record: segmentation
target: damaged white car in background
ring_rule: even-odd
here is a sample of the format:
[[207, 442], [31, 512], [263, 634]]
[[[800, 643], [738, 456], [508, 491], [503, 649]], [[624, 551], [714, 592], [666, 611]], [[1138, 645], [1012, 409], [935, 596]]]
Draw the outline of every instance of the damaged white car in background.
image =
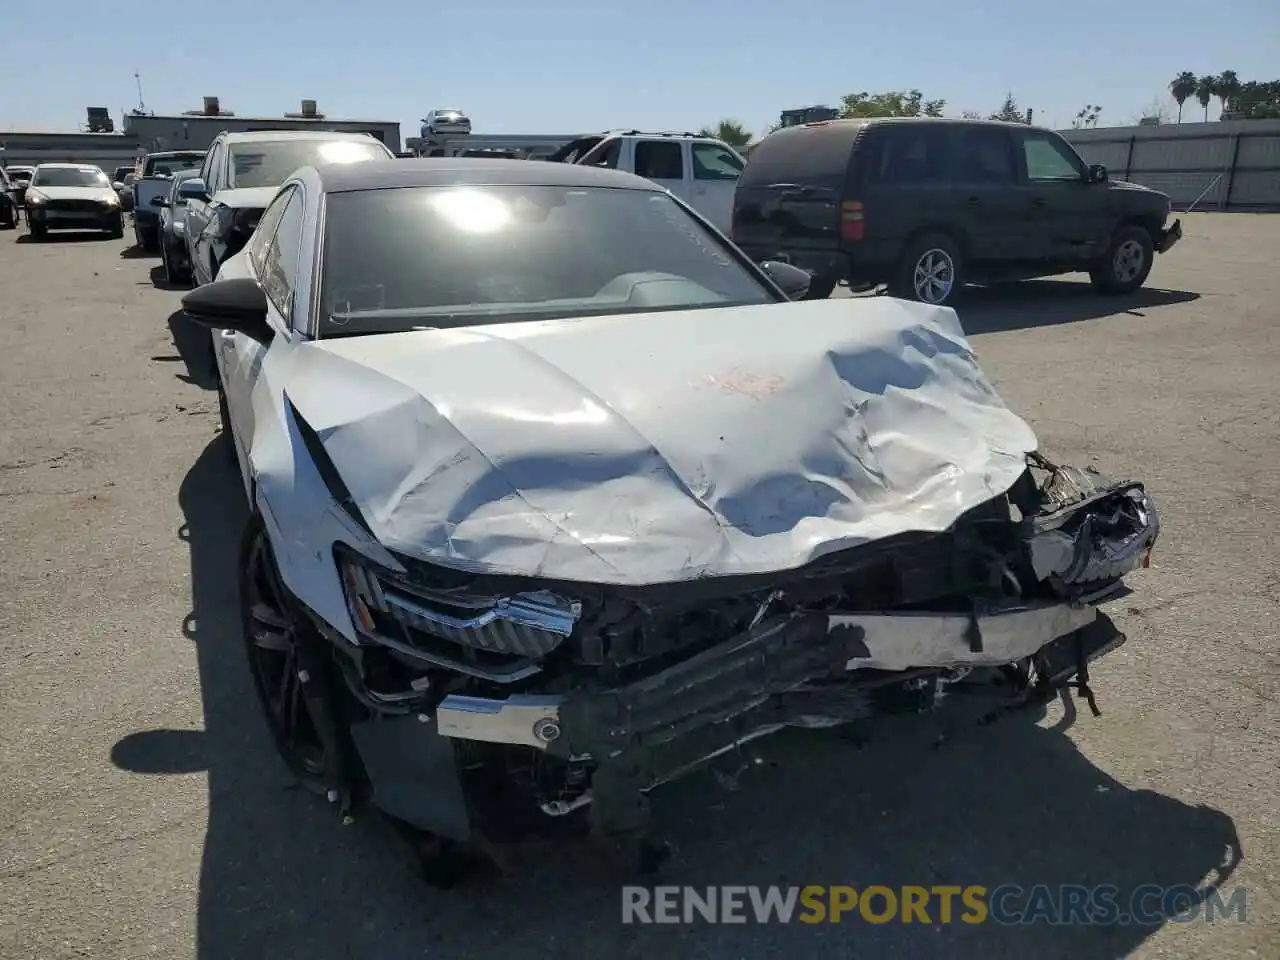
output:
[[656, 185], [612, 170], [481, 160], [382, 162], [298, 171], [271, 204], [246, 249], [223, 265], [219, 280], [185, 296], [187, 315], [213, 330], [225, 417], [253, 510], [242, 553], [242, 616], [255, 683], [281, 754], [304, 783], [344, 803], [366, 796], [391, 816], [445, 842], [502, 841], [557, 822], [612, 836], [647, 836], [647, 791], [740, 744], [788, 725], [823, 726], [930, 706], [958, 687], [987, 691], [994, 710], [1041, 702], [1073, 684], [1092, 706], [1088, 664], [1125, 639], [1094, 605], [1124, 589], [1122, 577], [1147, 563], [1160, 523], [1142, 483], [1116, 483], [1044, 460], [1031, 429], [996, 396], [951, 310], [884, 298], [799, 302], [806, 276], [783, 264], [754, 265], [688, 208]]

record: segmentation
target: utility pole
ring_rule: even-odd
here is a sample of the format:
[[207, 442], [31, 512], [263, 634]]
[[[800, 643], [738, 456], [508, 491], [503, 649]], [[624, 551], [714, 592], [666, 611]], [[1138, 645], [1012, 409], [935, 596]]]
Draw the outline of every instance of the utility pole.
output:
[[135, 111], [139, 114], [144, 114], [146, 110], [139, 72], [135, 71], [134, 76], [137, 89], [138, 99], [138, 105]]

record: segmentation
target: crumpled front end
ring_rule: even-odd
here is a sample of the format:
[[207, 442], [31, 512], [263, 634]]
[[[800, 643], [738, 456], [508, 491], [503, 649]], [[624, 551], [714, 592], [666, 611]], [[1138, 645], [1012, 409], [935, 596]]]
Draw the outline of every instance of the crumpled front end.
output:
[[955, 692], [983, 692], [1000, 710], [1042, 701], [1071, 684], [1094, 706], [1088, 664], [1126, 639], [1095, 606], [1124, 589], [1123, 577], [1147, 564], [1160, 530], [1157, 510], [1140, 482], [1110, 483], [1096, 473], [1058, 466], [1033, 453], [1021, 478], [1008, 492], [969, 511], [945, 532], [900, 535], [836, 553], [790, 571], [634, 587], [464, 573], [399, 556], [403, 570], [392, 572], [340, 547], [336, 558], [357, 637], [355, 645], [321, 620], [318, 627], [333, 643], [346, 685], [363, 711], [350, 728], [377, 804], [418, 827], [449, 837], [502, 839], [584, 810], [602, 834], [644, 830], [647, 791], [753, 739], [789, 726], [832, 726], [887, 713], [928, 709]]

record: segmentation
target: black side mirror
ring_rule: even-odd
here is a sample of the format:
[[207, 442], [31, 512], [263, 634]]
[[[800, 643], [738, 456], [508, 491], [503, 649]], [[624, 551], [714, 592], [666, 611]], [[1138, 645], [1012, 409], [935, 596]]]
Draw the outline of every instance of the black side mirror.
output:
[[217, 280], [195, 289], [182, 298], [183, 309], [189, 319], [198, 324], [214, 329], [228, 329], [237, 331], [263, 344], [269, 344], [275, 333], [267, 321], [268, 302], [264, 292], [255, 280], [247, 278]]
[[1102, 183], [1108, 181], [1108, 172], [1106, 166], [1102, 164], [1092, 164], [1089, 169], [1089, 181], [1092, 183]]
[[766, 260], [760, 263], [760, 267], [791, 300], [803, 299], [807, 293], [812, 280], [811, 275], [806, 271], [790, 264], [779, 261]]

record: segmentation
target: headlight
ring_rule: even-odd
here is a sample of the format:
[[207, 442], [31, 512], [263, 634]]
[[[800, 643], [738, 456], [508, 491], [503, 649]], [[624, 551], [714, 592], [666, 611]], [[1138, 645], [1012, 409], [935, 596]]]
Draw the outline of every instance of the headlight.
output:
[[118, 196], [111, 194], [103, 198], [102, 201], [108, 208], [119, 206], [120, 202]]
[[37, 190], [28, 188], [25, 198], [26, 203], [34, 205], [40, 205], [46, 202], [48, 198]]
[[493, 654], [505, 654], [537, 659], [548, 655], [571, 634], [581, 613], [581, 604], [544, 589], [501, 596], [481, 595], [462, 587], [432, 588], [410, 583], [377, 568], [342, 549], [337, 554], [350, 613], [362, 634], [407, 639], [414, 645], [437, 638]]

